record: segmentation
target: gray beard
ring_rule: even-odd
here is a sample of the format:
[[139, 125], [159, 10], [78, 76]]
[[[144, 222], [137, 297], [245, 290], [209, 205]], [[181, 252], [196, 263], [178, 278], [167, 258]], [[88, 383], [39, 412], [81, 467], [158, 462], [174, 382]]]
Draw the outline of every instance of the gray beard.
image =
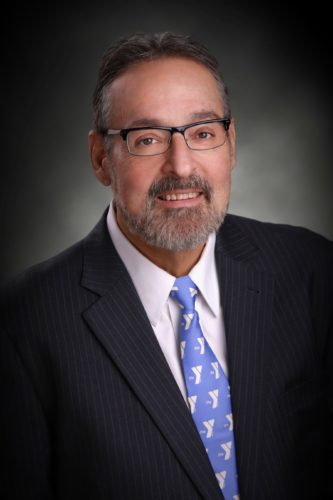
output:
[[[191, 176], [190, 178], [184, 179], [166, 178], [154, 183], [149, 190], [144, 210], [140, 214], [136, 215], [129, 213], [115, 191], [113, 201], [115, 206], [131, 233], [138, 236], [148, 245], [174, 251], [191, 250], [205, 243], [211, 233], [216, 232], [222, 223], [227, 211], [227, 207], [223, 210], [218, 210], [212, 201], [212, 189], [209, 184], [198, 176]], [[168, 208], [155, 207], [155, 198], [163, 192], [178, 189], [190, 189], [192, 188], [201, 190], [206, 199], [206, 203], [202, 204], [198, 207]]]

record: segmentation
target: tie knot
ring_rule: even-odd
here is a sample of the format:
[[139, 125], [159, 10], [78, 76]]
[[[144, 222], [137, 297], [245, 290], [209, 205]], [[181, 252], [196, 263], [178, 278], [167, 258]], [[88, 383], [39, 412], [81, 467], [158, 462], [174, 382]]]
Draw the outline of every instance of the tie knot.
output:
[[173, 287], [171, 291], [171, 296], [175, 298], [178, 302], [181, 308], [192, 312], [195, 308], [195, 301], [198, 290], [197, 286], [194, 283], [189, 276], [183, 276], [176, 279]]

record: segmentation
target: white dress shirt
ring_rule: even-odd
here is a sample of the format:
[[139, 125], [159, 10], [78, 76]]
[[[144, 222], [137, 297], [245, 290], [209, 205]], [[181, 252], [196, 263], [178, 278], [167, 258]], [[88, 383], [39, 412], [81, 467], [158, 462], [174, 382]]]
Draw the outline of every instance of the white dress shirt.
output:
[[[182, 372], [178, 336], [178, 328], [180, 308], [170, 294], [175, 278], [148, 259], [135, 248], [124, 235], [119, 228], [116, 221], [114, 211], [111, 202], [107, 218], [107, 224], [111, 239], [133, 282], [161, 348], [184, 398], [187, 403], [186, 390]], [[196, 307], [200, 320], [200, 324], [206, 339], [228, 377], [225, 332], [222, 311], [220, 304], [220, 295], [214, 253], [216, 233], [210, 235], [200, 258], [196, 265], [190, 271], [189, 275], [200, 291], [196, 300]]]

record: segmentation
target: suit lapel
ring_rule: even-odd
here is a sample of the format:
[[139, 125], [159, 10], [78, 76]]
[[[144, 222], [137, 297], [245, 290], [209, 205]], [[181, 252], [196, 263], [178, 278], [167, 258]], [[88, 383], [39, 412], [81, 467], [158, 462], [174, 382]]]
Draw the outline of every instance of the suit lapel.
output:
[[267, 371], [267, 358], [269, 351], [269, 337], [272, 313], [274, 280], [273, 276], [260, 268], [258, 257], [259, 251], [228, 217], [222, 231], [222, 238], [217, 240], [216, 251], [216, 259], [219, 276], [227, 344], [229, 376], [231, 388], [239, 478], [241, 495], [246, 491], [249, 496], [259, 490], [260, 472], [265, 468], [262, 459], [264, 418], [267, 389], [265, 382]]
[[111, 358], [122, 372], [128, 383], [151, 416], [204, 499], [221, 500], [222, 496], [215, 477], [187, 407], [162, 352], [131, 280], [113, 246], [106, 229], [104, 219], [86, 239], [84, 253], [84, 270], [81, 284], [101, 296], [82, 315], [92, 331], [103, 345]]

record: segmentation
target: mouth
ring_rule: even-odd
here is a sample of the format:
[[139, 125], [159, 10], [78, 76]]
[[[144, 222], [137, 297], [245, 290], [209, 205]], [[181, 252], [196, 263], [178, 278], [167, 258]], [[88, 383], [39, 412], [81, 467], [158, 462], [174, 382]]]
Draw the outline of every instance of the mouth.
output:
[[166, 191], [162, 193], [158, 194], [156, 199], [159, 205], [163, 206], [166, 208], [174, 208], [193, 207], [197, 206], [202, 202], [204, 197], [202, 191], [190, 189], [182, 190]]
[[206, 203], [210, 203], [212, 199], [212, 188], [206, 180], [197, 175], [193, 175], [185, 179], [180, 179], [172, 177], [167, 177], [153, 183], [150, 188], [148, 194], [148, 198], [152, 206], [155, 204], [163, 209], [170, 209], [191, 208], [198, 207]]
[[157, 197], [161, 200], [168, 201], [178, 201], [192, 199], [199, 197], [202, 193], [200, 192], [194, 191], [192, 192], [180, 192], [174, 193], [176, 192], [167, 193], [163, 193]]

